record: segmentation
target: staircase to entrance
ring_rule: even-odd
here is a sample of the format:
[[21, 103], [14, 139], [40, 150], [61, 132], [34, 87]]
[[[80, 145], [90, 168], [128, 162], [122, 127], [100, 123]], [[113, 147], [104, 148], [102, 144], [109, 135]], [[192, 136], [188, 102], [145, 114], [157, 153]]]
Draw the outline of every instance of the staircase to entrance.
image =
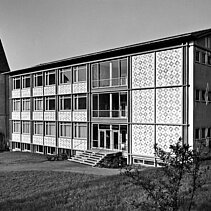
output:
[[71, 161], [87, 165], [93, 166], [93, 167], [95, 166], [99, 163], [105, 158], [110, 155], [113, 155], [119, 153], [118, 151], [102, 150], [96, 149], [98, 150], [92, 149], [91, 150], [87, 150], [82, 152], [81, 153], [74, 156], [67, 160]]

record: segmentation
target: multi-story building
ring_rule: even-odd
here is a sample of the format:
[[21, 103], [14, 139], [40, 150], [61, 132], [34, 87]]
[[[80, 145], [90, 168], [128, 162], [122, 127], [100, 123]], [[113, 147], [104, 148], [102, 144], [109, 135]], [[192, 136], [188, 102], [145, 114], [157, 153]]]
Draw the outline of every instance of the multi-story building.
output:
[[101, 149], [123, 152], [129, 163], [155, 164], [154, 147], [155, 143], [166, 150], [182, 136], [184, 142], [194, 146], [201, 139], [208, 147], [211, 134], [211, 93], [208, 89], [211, 84], [211, 29], [161, 39], [71, 58], [43, 64], [27, 68], [9, 72], [10, 80], [12, 84], [11, 102], [12, 106], [12, 113], [11, 117], [12, 133], [10, 142], [12, 150], [18, 150], [49, 154], [65, 152], [69, 155], [89, 149]]

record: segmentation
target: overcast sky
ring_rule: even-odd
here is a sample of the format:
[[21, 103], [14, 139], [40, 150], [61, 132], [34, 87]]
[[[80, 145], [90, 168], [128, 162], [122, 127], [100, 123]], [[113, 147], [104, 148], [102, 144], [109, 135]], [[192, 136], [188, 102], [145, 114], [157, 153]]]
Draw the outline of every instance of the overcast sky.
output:
[[0, 0], [0, 36], [11, 70], [14, 70], [35, 65], [42, 63], [66, 58], [127, 45], [193, 31], [211, 28], [211, 0]]

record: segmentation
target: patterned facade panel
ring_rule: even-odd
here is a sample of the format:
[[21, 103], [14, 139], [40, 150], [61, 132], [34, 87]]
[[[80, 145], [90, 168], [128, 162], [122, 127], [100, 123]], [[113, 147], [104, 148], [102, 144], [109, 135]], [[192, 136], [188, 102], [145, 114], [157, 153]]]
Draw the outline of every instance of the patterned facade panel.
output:
[[156, 54], [156, 84], [158, 87], [163, 86], [168, 86], [181, 85], [183, 84], [182, 79], [182, 48], [178, 48], [180, 49], [175, 49], [158, 52]]
[[146, 90], [136, 90], [132, 92], [132, 122], [137, 123], [154, 123], [154, 91], [153, 89], [150, 89]]
[[30, 97], [31, 93], [30, 95], [30, 88], [26, 88], [28, 89], [22, 89], [21, 92], [21, 97]]
[[87, 140], [78, 139], [74, 139], [73, 142], [73, 149], [76, 150], [87, 150]]
[[15, 120], [20, 120], [20, 112], [12, 112], [12, 119]]
[[55, 86], [46, 86], [48, 87], [44, 87], [44, 95], [55, 95], [56, 91], [54, 90], [56, 90]]
[[146, 156], [153, 157], [154, 155], [154, 126], [152, 125], [132, 125], [132, 153], [135, 155]]
[[12, 90], [12, 98], [20, 98], [20, 92], [21, 94], [20, 89], [16, 90]]
[[44, 146], [56, 147], [56, 138], [54, 137], [44, 137]]
[[33, 112], [33, 120], [43, 120], [43, 112]]
[[140, 88], [153, 87], [154, 85], [154, 53], [148, 53], [150, 54], [146, 54], [135, 56], [132, 57], [132, 88]]
[[87, 92], [87, 83], [77, 83], [73, 84], [73, 93], [83, 93]]
[[158, 123], [162, 123], [181, 124], [182, 122], [182, 106], [183, 102], [182, 97], [182, 88], [180, 87], [178, 88], [167, 88], [157, 89], [156, 92], [156, 122]]
[[24, 111], [22, 112], [21, 113], [21, 119], [24, 120], [30, 120], [30, 112], [28, 111]]
[[33, 137], [33, 144], [36, 145], [43, 145], [43, 136], [39, 136], [35, 135]]
[[23, 134], [21, 138], [21, 142], [24, 143], [31, 143], [30, 135], [28, 134]]
[[43, 87], [37, 87], [33, 88], [33, 96], [42, 96], [43, 94]]
[[15, 142], [20, 142], [20, 134], [16, 133], [12, 133], [12, 141]]
[[181, 136], [182, 138], [182, 126], [173, 126], [157, 125], [156, 128], [156, 135], [157, 139], [156, 142], [158, 145], [158, 147], [160, 147], [165, 150], [168, 151], [171, 144], [175, 144], [179, 139]]
[[63, 138], [59, 138], [59, 140], [58, 144], [59, 148], [62, 148], [71, 149], [71, 139]]
[[71, 112], [70, 111], [68, 112], [58, 112], [59, 121], [71, 121]]
[[70, 94], [71, 92], [71, 85], [69, 84], [67, 85], [59, 85], [58, 88], [58, 94]]
[[87, 121], [87, 112], [85, 111], [74, 111], [73, 114], [73, 121], [77, 121], [80, 122], [83, 121], [81, 122]]
[[55, 112], [44, 112], [44, 120], [49, 121], [55, 121]]

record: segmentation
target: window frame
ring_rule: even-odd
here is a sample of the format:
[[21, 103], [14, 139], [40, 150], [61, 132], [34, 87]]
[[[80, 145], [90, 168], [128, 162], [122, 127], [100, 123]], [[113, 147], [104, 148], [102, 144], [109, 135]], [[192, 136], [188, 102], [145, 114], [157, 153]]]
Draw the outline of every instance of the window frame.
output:
[[[45, 86], [55, 86], [56, 84], [56, 71], [54, 70], [49, 71], [45, 72]], [[54, 83], [50, 84], [50, 76], [53, 75], [54, 75]]]
[[[16, 90], [21, 89], [21, 77], [14, 77], [13, 80], [13, 90]], [[17, 89], [17, 81], [19, 81], [19, 85]]]
[[[75, 66], [72, 68], [73, 74], [73, 83], [83, 83], [87, 82], [87, 65], [86, 64], [84, 65]], [[84, 68], [85, 70], [85, 80], [79, 80], [79, 70], [81, 69]]]
[[21, 100], [19, 99], [13, 99], [13, 112], [20, 112], [21, 110]]
[[[60, 96], [59, 97], [59, 111], [71, 111], [72, 105], [72, 99], [71, 95], [62, 95]], [[70, 107], [71, 108], [65, 109], [65, 101], [66, 99], [70, 99], [70, 105], [69, 103]]]
[[[87, 110], [87, 95], [85, 94], [77, 94], [75, 95], [74, 96], [74, 111], [82, 111], [80, 110], [84, 111]], [[79, 99], [81, 98], [86, 98], [86, 102], [85, 100], [86, 104], [86, 108], [84, 108], [80, 109], [79, 106]]]
[[[31, 85], [31, 79], [30, 75], [24, 75], [26, 76], [22, 76], [22, 89], [29, 89]], [[29, 79], [29, 84], [27, 84], [27, 83]]]
[[[55, 111], [56, 109], [56, 98], [51, 96], [52, 97], [45, 97], [45, 111]], [[54, 100], [54, 109], [50, 109], [50, 101], [53, 100]]]
[[[34, 76], [34, 87], [42, 87], [43, 85], [43, 73], [35, 73]], [[41, 79], [42, 83], [41, 85], [38, 84], [39, 80], [38, 79], [41, 75], [42, 81]]]
[[30, 111], [31, 109], [31, 105], [30, 98], [23, 98], [22, 101], [22, 111]]
[[[45, 136], [55, 137], [56, 133], [56, 126], [55, 122], [45, 122]], [[49, 126], [51, 127], [51, 126], [55, 128], [50, 128], [52, 129], [48, 128]], [[53, 132], [53, 133], [50, 132], [54, 131]]]
[[22, 134], [30, 134], [30, 129], [31, 131], [30, 125], [30, 121], [22, 121]]
[[21, 122], [18, 120], [13, 120], [13, 125], [12, 132], [15, 133], [21, 133]]
[[[87, 139], [87, 124], [85, 123], [74, 123], [73, 138], [76, 139]], [[81, 127], [85, 127], [86, 129], [86, 135], [85, 133], [86, 137], [81, 137], [82, 132], [81, 134], [80, 129]]]
[[39, 135], [37, 136], [43, 135], [44, 130], [43, 126], [43, 122], [39, 121], [35, 121], [34, 124], [34, 129], [33, 133], [34, 131], [33, 135]]
[[[34, 111], [43, 111], [43, 98], [41, 97], [35, 97], [34, 100]], [[38, 104], [38, 102], [41, 102], [41, 105]]]
[[[72, 70], [72, 68], [70, 67], [66, 68], [63, 68], [59, 70], [59, 85], [64, 85], [71, 84], [72, 74], [71, 76]], [[70, 77], [69, 82], [65, 83], [64, 80], [64, 73], [66, 72], [70, 72]]]
[[[59, 122], [59, 137], [62, 138], [71, 138], [72, 136], [72, 126], [70, 122]], [[69, 135], [66, 130], [68, 129], [65, 127], [70, 127], [69, 130], [69, 132], [70, 130]]]

